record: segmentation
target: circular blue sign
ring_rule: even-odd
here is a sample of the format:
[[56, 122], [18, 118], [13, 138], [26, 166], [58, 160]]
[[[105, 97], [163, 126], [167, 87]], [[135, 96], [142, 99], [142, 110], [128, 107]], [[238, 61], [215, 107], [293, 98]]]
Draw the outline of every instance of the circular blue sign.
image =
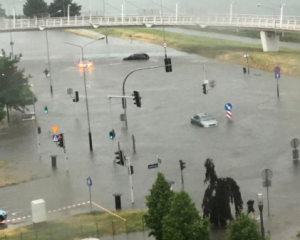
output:
[[89, 187], [92, 186], [92, 181], [90, 177], [88, 177], [87, 180], [87, 184]]
[[276, 66], [274, 69], [275, 74], [276, 73], [280, 73], [281, 70], [279, 66]]
[[232, 108], [232, 104], [231, 103], [227, 103], [225, 106], [225, 110], [228, 111], [230, 111]]

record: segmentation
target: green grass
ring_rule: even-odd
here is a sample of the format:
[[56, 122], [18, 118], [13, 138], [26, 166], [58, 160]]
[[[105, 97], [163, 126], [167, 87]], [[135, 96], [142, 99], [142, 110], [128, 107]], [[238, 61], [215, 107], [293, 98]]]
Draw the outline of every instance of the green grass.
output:
[[120, 234], [128, 232], [143, 231], [143, 224], [142, 219], [147, 210], [139, 210], [137, 211], [125, 211], [117, 212], [118, 215], [126, 219], [126, 221], [104, 212], [95, 212], [87, 214], [81, 214], [62, 218], [52, 221], [50, 221], [43, 225], [38, 227], [28, 226], [6, 229], [1, 231], [0, 240], [32, 240], [36, 239], [41, 240], [47, 240], [51, 239], [60, 240], [71, 240], [92, 237], [100, 237]]
[[[195, 36], [176, 33], [166, 32], [166, 41], [169, 47], [189, 53], [197, 54], [205, 57], [231, 63], [245, 66], [247, 64], [243, 54], [249, 54], [249, 64], [251, 68], [272, 72], [275, 66], [278, 65], [282, 68], [281, 74], [300, 79], [300, 51], [281, 47], [276, 60], [276, 54], [271, 52], [263, 52], [261, 44], [251, 44], [226, 40]], [[94, 31], [111, 36], [126, 39], [130, 42], [129, 35], [131, 35], [133, 40], [137, 40], [152, 43], [163, 46], [163, 38], [162, 31], [148, 28], [103, 28], [94, 30]], [[73, 30], [74, 33], [80, 34], [80, 30]]]

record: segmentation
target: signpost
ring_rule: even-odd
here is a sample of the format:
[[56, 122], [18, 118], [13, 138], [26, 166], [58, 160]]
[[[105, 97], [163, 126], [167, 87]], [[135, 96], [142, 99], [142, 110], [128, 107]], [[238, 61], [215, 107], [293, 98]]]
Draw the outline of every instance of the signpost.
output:
[[276, 66], [274, 69], [275, 74], [275, 78], [277, 81], [277, 96], [279, 99], [279, 85], [278, 80], [280, 77], [280, 72], [281, 70], [279, 66]]
[[158, 168], [158, 163], [154, 163], [156, 164], [152, 164], [148, 165], [148, 169], [151, 169]]
[[263, 182], [263, 187], [267, 187], [267, 194], [268, 210], [268, 217], [270, 217], [269, 200], [269, 194], [268, 187], [272, 186], [271, 185], [271, 179], [273, 175], [272, 171], [270, 169], [266, 169], [262, 171], [261, 176], [264, 181]]
[[90, 205], [90, 210], [92, 213], [92, 205], [91, 196], [91, 192], [92, 180], [89, 176], [87, 179], [87, 186], [89, 187], [89, 191]]
[[231, 119], [232, 115], [231, 111], [232, 109], [232, 104], [230, 103], [226, 103], [228, 104], [225, 104], [226, 115], [228, 119]]
[[53, 141], [54, 142], [58, 142], [58, 135], [52, 135]]

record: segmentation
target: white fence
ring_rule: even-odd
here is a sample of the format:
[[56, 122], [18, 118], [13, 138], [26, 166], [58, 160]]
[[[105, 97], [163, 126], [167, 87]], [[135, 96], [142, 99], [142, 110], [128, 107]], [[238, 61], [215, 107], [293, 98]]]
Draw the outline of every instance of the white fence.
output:
[[67, 28], [98, 27], [111, 27], [134, 26], [145, 26], [149, 27], [154, 26], [162, 26], [163, 24], [167, 26], [185, 26], [198, 25], [202, 27], [213, 26], [217, 27], [255, 29], [261, 29], [265, 30], [270, 29], [275, 29], [287, 31], [300, 31], [300, 17], [289, 17], [285, 16], [282, 21], [281, 21], [279, 16], [246, 15], [235, 15], [231, 17], [227, 15], [211, 15], [209, 16], [167, 16], [163, 18], [160, 16], [111, 16], [107, 17], [95, 16], [82, 16], [55, 18], [40, 19], [36, 18], [26, 19], [0, 19], [0, 31], [16, 31], [37, 30], [41, 27], [54, 28], [52, 29]]

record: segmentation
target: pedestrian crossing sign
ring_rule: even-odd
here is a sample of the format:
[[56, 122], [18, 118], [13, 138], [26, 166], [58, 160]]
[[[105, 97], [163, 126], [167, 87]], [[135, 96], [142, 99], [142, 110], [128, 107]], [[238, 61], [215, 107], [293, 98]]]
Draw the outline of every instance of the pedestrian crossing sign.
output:
[[58, 135], [53, 135], [52, 138], [53, 138], [53, 142], [58, 142]]

